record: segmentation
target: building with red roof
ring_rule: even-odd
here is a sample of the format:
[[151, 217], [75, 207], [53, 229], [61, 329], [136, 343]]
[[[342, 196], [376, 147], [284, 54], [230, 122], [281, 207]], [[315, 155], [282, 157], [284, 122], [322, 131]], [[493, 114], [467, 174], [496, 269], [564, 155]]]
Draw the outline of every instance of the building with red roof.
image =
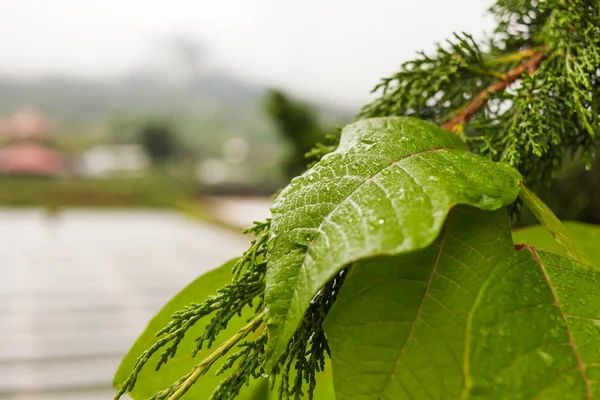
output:
[[9, 118], [0, 118], [0, 140], [5, 143], [0, 149], [0, 174], [58, 176], [64, 172], [64, 160], [61, 154], [49, 145], [52, 134], [51, 125], [45, 115], [32, 109], [24, 109], [14, 114]]

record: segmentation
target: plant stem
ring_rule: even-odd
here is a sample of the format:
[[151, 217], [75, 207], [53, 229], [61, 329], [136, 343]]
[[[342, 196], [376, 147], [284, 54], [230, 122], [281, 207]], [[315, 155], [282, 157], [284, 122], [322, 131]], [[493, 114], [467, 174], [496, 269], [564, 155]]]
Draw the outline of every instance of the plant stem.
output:
[[471, 102], [461, 109], [459, 113], [449, 121], [442, 125], [442, 128], [455, 133], [459, 133], [463, 132], [465, 124], [481, 109], [486, 105], [492, 94], [503, 91], [509, 86], [521, 77], [524, 72], [532, 74], [538, 69], [542, 61], [547, 57], [547, 53], [543, 50], [534, 51], [531, 57], [512, 70], [507, 72], [502, 79], [489, 86], [475, 97]]
[[538, 48], [531, 48], [519, 51], [514, 53], [499, 57], [486, 60], [486, 64], [492, 65], [505, 64], [523, 60], [528, 59], [540, 51], [544, 51], [548, 49], [547, 44]]
[[181, 398], [197, 380], [201, 376], [223, 355], [229, 351], [232, 347], [260, 325], [264, 316], [264, 312], [260, 312], [249, 322], [230, 338], [224, 342], [212, 353], [204, 359], [197, 365], [193, 369], [188, 375], [187, 379], [180, 386], [167, 400], [176, 400]]
[[534, 193], [524, 185], [521, 186], [519, 197], [535, 216], [538, 220], [553, 236], [555, 240], [568, 256], [575, 260], [588, 265], [592, 265], [584, 249], [578, 245], [576, 241], [571, 236], [562, 223], [554, 214], [548, 206]]

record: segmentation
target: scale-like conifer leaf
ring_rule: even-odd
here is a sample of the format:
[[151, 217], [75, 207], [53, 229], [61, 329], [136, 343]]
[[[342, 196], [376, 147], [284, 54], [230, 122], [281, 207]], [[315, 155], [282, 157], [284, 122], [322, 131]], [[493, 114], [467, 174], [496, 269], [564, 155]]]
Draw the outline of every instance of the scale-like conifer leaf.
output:
[[437, 238], [449, 210], [456, 204], [467, 204], [486, 210], [495, 210], [515, 201], [521, 174], [506, 165], [498, 164], [468, 152], [458, 137], [427, 122], [405, 117], [363, 119], [343, 129], [339, 147], [283, 190], [275, 201], [269, 245], [266, 298], [269, 339], [267, 354], [271, 367], [283, 352], [315, 293], [345, 265], [367, 257], [405, 253], [425, 248]]
[[[232, 275], [231, 271], [237, 259], [233, 259], [216, 269], [201, 276], [187, 286], [175, 296], [155, 315], [146, 328], [123, 359], [114, 379], [115, 388], [120, 389], [126, 381], [134, 367], [139, 356], [159, 339], [155, 335], [170, 322], [172, 315], [193, 303], [198, 303], [215, 294], [217, 290], [230, 282]], [[178, 346], [176, 355], [165, 364], [158, 371], [154, 369], [161, 355], [160, 351], [151, 358], [148, 364], [138, 375], [136, 384], [132, 391], [126, 394], [137, 400], [146, 399], [163, 390], [186, 374], [205, 357], [215, 349], [203, 349], [192, 359], [192, 354], [196, 347], [195, 339], [201, 335], [206, 323], [202, 320], [197, 323], [186, 333], [185, 337]], [[216, 376], [213, 370], [204, 376], [190, 389], [185, 398], [195, 398], [208, 399], [213, 391], [227, 374]], [[247, 317], [252, 314], [249, 309], [244, 318], [238, 318], [233, 322], [219, 335], [217, 343], [224, 341], [232, 335], [246, 323]], [[249, 399], [252, 391], [247, 389], [242, 392], [239, 399]]]

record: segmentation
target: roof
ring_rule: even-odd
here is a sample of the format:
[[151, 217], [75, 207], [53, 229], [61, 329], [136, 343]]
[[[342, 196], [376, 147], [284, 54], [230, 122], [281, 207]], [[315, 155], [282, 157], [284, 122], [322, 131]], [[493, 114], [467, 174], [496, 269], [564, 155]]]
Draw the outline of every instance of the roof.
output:
[[48, 148], [36, 143], [23, 143], [7, 146], [0, 150], [0, 174], [21, 174], [44, 175], [59, 175], [63, 170], [63, 159], [61, 155], [52, 149]]

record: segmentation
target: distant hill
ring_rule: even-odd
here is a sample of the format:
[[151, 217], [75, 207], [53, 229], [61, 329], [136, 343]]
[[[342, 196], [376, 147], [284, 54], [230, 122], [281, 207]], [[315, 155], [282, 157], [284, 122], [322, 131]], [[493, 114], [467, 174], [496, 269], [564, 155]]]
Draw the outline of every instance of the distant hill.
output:
[[[169, 82], [152, 73], [137, 72], [124, 77], [107, 80], [85, 80], [62, 76], [52, 76], [35, 79], [20, 79], [8, 76], [0, 76], [0, 114], [8, 114], [23, 106], [35, 107], [44, 112], [64, 130], [82, 135], [94, 128], [104, 128], [108, 134], [119, 122], [157, 117], [169, 117], [177, 121], [184, 137], [194, 144], [210, 143], [231, 135], [247, 136], [250, 141], [277, 140], [272, 126], [266, 119], [261, 106], [265, 88], [245, 82], [235, 77], [218, 73], [208, 73], [198, 74], [186, 82]], [[346, 122], [351, 118], [352, 113], [330, 107], [318, 107], [323, 119], [333, 124]]]

